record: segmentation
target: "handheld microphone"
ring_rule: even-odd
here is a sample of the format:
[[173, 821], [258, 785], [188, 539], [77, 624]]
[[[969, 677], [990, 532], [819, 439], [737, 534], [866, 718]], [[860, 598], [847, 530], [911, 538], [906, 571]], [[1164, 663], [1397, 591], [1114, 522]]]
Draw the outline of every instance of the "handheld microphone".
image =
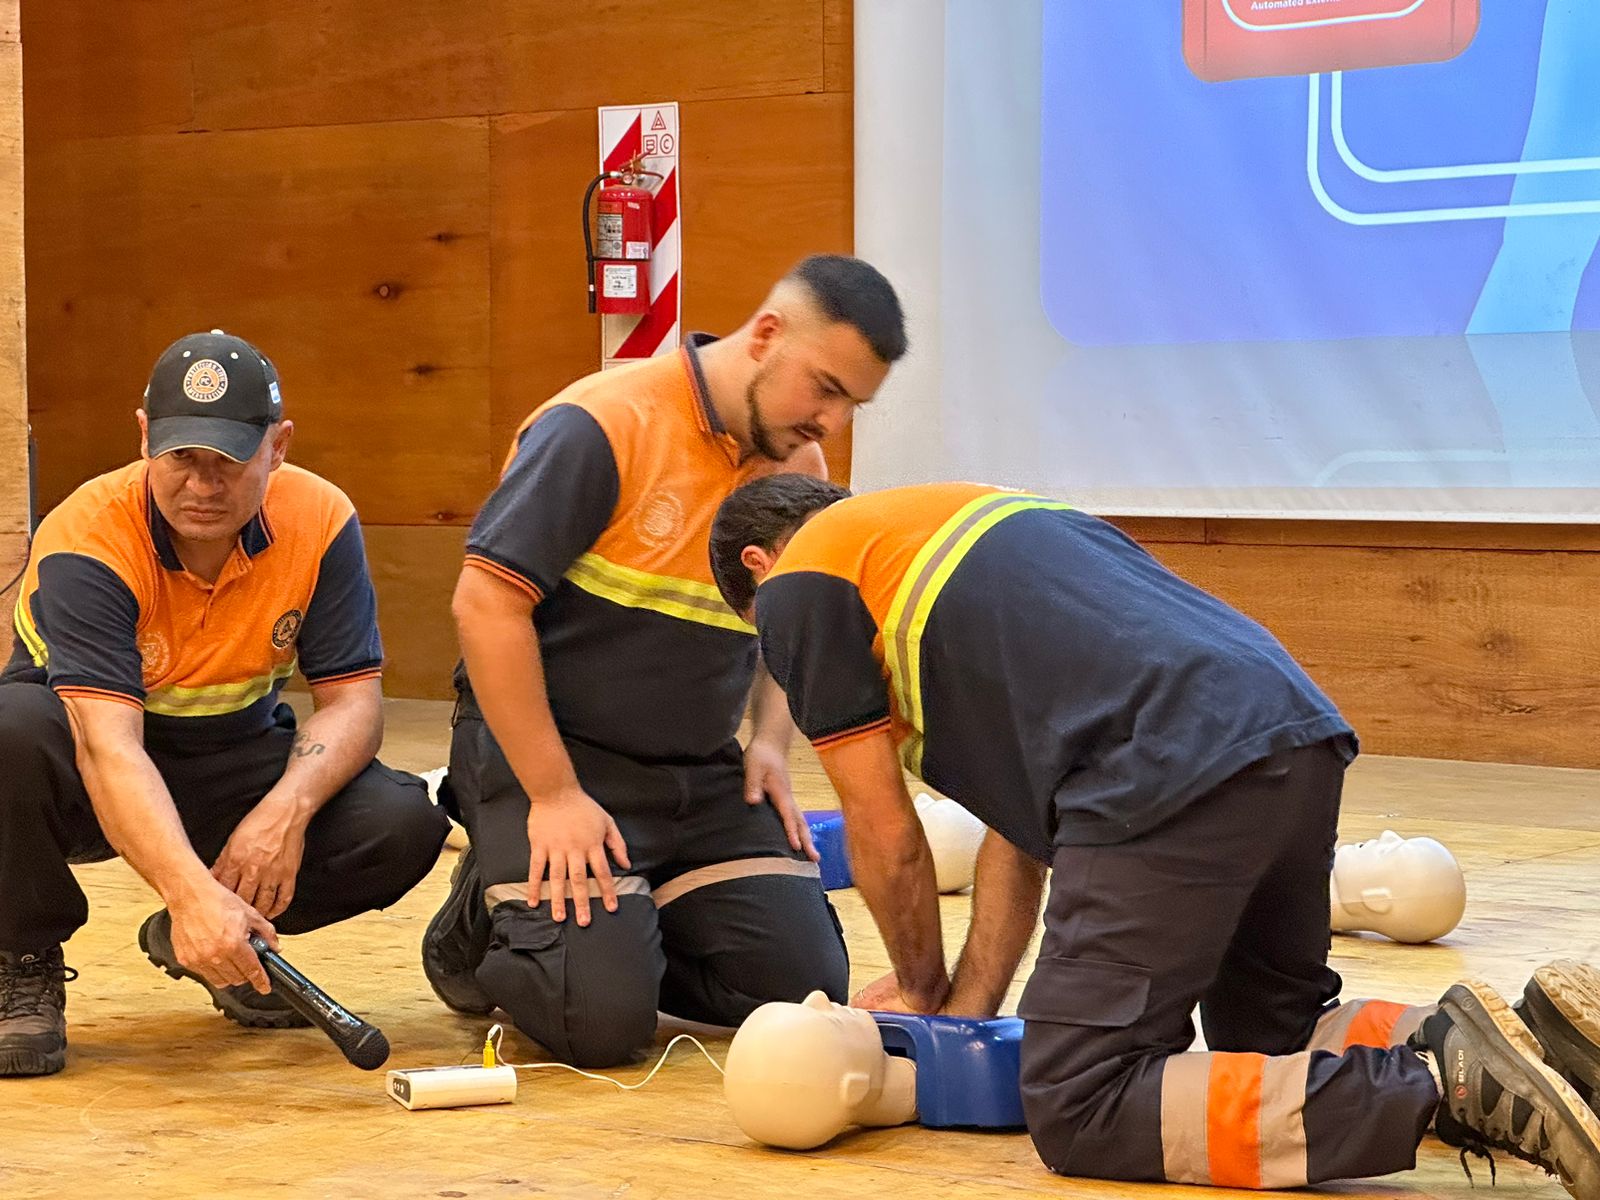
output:
[[266, 944], [259, 936], [252, 934], [249, 939], [251, 947], [258, 955], [269, 978], [285, 1001], [323, 1031], [351, 1064], [363, 1070], [375, 1070], [385, 1063], [390, 1053], [388, 1041], [380, 1029], [346, 1010]]

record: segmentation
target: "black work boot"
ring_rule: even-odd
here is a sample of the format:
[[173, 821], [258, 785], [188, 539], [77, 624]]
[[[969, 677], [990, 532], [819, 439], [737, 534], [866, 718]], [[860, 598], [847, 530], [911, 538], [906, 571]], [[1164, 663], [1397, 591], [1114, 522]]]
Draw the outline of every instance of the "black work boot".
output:
[[495, 1005], [478, 983], [475, 974], [488, 948], [492, 926], [484, 902], [482, 881], [473, 847], [469, 845], [460, 855], [452, 873], [450, 891], [425, 931], [422, 943], [422, 967], [435, 994], [454, 1012], [480, 1016], [492, 1012]]
[[151, 915], [141, 926], [138, 936], [139, 944], [151, 963], [160, 968], [173, 978], [188, 978], [199, 982], [208, 992], [216, 1009], [229, 1019], [243, 1026], [255, 1028], [306, 1028], [311, 1023], [274, 991], [264, 996], [249, 984], [215, 987], [200, 975], [185, 968], [178, 961], [171, 939], [171, 918], [168, 910], [162, 909]]
[[1593, 1110], [1600, 1099], [1600, 969], [1575, 960], [1559, 960], [1540, 967], [1526, 985], [1522, 999], [1513, 1007], [1540, 1043], [1546, 1063], [1565, 1078]]
[[1600, 1199], [1600, 1122], [1574, 1090], [1542, 1060], [1539, 1044], [1500, 994], [1483, 982], [1469, 981], [1453, 985], [1441, 999], [1439, 1011], [1428, 1019], [1408, 1044], [1431, 1055], [1439, 1070], [1443, 1095], [1435, 1120], [1435, 1132], [1444, 1143], [1460, 1148], [1463, 1169], [1469, 1152], [1488, 1159], [1494, 1174], [1493, 1150], [1501, 1150], [1555, 1175], [1576, 1200]]
[[64, 1068], [66, 1046], [65, 983], [76, 978], [78, 972], [64, 966], [61, 947], [57, 945], [35, 953], [0, 952], [0, 1076], [33, 1076], [57, 1073]]

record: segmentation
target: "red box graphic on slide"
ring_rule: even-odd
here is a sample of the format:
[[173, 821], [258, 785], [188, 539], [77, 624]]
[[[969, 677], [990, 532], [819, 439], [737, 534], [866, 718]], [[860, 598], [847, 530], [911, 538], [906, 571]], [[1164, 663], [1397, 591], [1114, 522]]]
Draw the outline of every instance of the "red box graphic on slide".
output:
[[1445, 61], [1464, 52], [1477, 32], [1481, 0], [1183, 0], [1183, 53], [1195, 76], [1209, 82]]

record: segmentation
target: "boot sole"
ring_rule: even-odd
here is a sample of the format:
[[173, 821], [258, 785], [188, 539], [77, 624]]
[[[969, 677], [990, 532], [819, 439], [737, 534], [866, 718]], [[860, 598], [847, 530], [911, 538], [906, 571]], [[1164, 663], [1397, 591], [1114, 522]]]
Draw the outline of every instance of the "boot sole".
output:
[[200, 984], [210, 997], [214, 1009], [231, 1021], [243, 1027], [259, 1029], [291, 1029], [310, 1028], [311, 1022], [292, 1009], [281, 1015], [268, 1014], [239, 1005], [216, 990], [201, 976], [160, 958], [150, 950], [148, 934], [149, 921], [140, 927], [138, 935], [139, 944], [148, 961], [173, 979], [190, 979]]
[[0, 1050], [0, 1077], [22, 1077], [51, 1075], [63, 1070], [65, 1063], [65, 1050], [47, 1054], [26, 1050]]
[[[1503, 1059], [1513, 1071], [1520, 1068], [1537, 1088], [1549, 1109], [1579, 1135], [1577, 1140], [1591, 1181], [1600, 1184], [1600, 1121], [1571, 1086], [1544, 1062], [1542, 1048], [1531, 1030], [1514, 1012], [1509, 1002], [1486, 982], [1468, 981], [1452, 986], [1441, 1000], [1441, 1007], [1449, 1011], [1458, 1024], [1480, 1033], [1490, 1045], [1491, 1056]], [[1563, 1184], [1577, 1197], [1573, 1182], [1563, 1179]], [[1584, 1192], [1583, 1200], [1600, 1192]], [[1444, 1087], [1453, 1086], [1447, 1078]]]
[[449, 893], [423, 933], [421, 958], [424, 974], [434, 994], [448, 1008], [463, 1015], [482, 1016], [494, 1012], [495, 1005], [477, 989], [475, 979], [469, 985], [475, 994], [468, 996], [461, 995], [462, 989], [455, 986], [455, 978], [435, 969], [435, 956], [429, 950], [438, 943], [449, 939], [454, 928], [460, 924], [465, 905], [472, 902], [466, 895], [466, 889], [458, 887], [467, 865], [468, 858], [473, 852], [470, 847], [460, 855], [451, 875]]
[[1600, 972], [1587, 964], [1573, 960], [1560, 960], [1538, 968], [1524, 991], [1525, 1014], [1543, 1043], [1549, 1045], [1562, 1066], [1594, 1092], [1600, 1095]]

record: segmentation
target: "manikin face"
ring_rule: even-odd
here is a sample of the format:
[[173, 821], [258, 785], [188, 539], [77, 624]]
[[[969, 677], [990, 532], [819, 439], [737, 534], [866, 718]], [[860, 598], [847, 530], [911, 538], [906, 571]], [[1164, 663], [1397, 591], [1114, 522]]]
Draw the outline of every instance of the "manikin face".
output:
[[[915, 1109], [894, 1115], [878, 1115], [892, 1061], [883, 1049], [876, 1023], [868, 1012], [832, 1003], [821, 991], [813, 991], [803, 1003], [769, 1003], [757, 1009], [738, 1030], [727, 1057], [724, 1091], [737, 1122], [747, 1135], [765, 1144], [797, 1149], [818, 1146], [854, 1123], [893, 1123], [912, 1118]], [[910, 1064], [901, 1060], [900, 1069], [910, 1071]]]
[[1368, 894], [1373, 901], [1389, 900], [1398, 895], [1448, 884], [1460, 873], [1454, 858], [1444, 846], [1430, 837], [1404, 838], [1388, 829], [1378, 838], [1340, 847], [1336, 852], [1334, 870], [1341, 892], [1353, 896], [1358, 893]]
[[1425, 942], [1445, 935], [1459, 923], [1465, 907], [1465, 883], [1458, 863], [1448, 849], [1431, 837], [1403, 838], [1389, 830], [1378, 838], [1337, 849], [1330, 886], [1332, 927], [1339, 932], [1371, 931], [1405, 942]]

